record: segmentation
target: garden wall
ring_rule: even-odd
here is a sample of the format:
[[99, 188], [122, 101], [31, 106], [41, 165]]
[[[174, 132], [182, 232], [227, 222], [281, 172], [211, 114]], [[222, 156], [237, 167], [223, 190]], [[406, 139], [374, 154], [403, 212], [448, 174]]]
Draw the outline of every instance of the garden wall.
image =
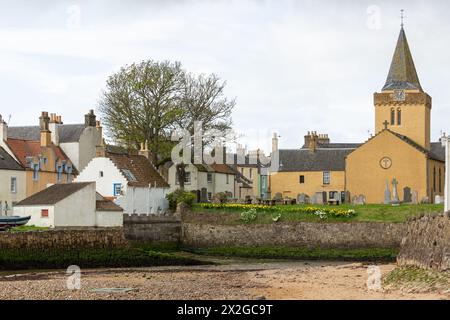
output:
[[37, 231], [21, 232], [0, 232], [0, 250], [44, 250], [42, 251], [60, 249], [65, 250], [76, 249], [99, 248], [114, 248], [126, 246], [126, 242], [124, 237], [122, 228], [83, 228], [81, 229], [57, 229]]
[[182, 241], [183, 245], [194, 247], [233, 246], [261, 246], [270, 245], [331, 248], [396, 248], [400, 246], [403, 237], [406, 233], [406, 224], [382, 223], [317, 223], [299, 222], [286, 224], [282, 223], [238, 225], [221, 225], [186, 223], [182, 223]]
[[148, 215], [124, 214], [124, 232], [126, 240], [132, 240], [157, 243], [179, 243], [181, 234], [181, 221], [179, 216], [158, 216]]
[[445, 214], [433, 215], [427, 215], [420, 218], [411, 219], [408, 223], [406, 235], [401, 245], [401, 250], [397, 260], [398, 264], [402, 266], [407, 266], [409, 265], [439, 270], [443, 271], [450, 270], [450, 213]]

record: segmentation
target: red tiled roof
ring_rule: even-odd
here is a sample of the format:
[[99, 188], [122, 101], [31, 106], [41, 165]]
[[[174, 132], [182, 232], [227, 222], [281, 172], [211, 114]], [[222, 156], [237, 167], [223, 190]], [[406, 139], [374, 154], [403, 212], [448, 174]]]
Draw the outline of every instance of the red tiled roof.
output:
[[108, 152], [107, 155], [114, 163], [126, 178], [128, 182], [128, 185], [135, 186], [147, 186], [151, 185], [153, 187], [155, 186], [159, 188], [167, 188], [171, 187], [168, 184], [149, 160], [145, 156], [139, 155], [133, 155], [118, 153]]
[[230, 174], [234, 174], [235, 172], [226, 164], [213, 164], [209, 166], [215, 171], [213, 172], [219, 173]]
[[[43, 153], [41, 148], [40, 141], [23, 140], [17, 139], [13, 139], [9, 138], [7, 141], [7, 144], [21, 164], [25, 167], [27, 166], [26, 157], [33, 156], [37, 156]], [[62, 149], [56, 146], [52, 142], [51, 147], [55, 153], [56, 157], [62, 160], [69, 160], [68, 158], [62, 150]]]

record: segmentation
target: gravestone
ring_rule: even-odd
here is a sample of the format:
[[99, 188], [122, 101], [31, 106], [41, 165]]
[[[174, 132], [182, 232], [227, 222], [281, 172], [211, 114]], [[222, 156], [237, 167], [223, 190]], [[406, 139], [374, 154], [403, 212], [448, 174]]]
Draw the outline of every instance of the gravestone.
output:
[[322, 205], [325, 203], [326, 203], [326, 193], [324, 192], [316, 192], [314, 196], [315, 200], [315, 204]]
[[430, 201], [429, 197], [423, 197], [420, 202], [422, 204], [429, 204], [430, 202]]
[[357, 205], [365, 205], [366, 201], [366, 200], [365, 196], [361, 194], [362, 195], [360, 195], [353, 197], [352, 204]]
[[281, 202], [282, 200], [282, 194], [280, 193], [276, 193], [273, 200], [275, 200], [277, 202]]
[[414, 190], [412, 193], [412, 199], [411, 203], [413, 204], [417, 204], [415, 205], [419, 204], [418, 195], [418, 191]]
[[403, 202], [406, 203], [411, 203], [412, 201], [412, 199], [411, 188], [407, 187], [404, 187], [403, 192]]
[[384, 204], [390, 204], [391, 202], [391, 194], [389, 186], [389, 183], [387, 179], [386, 184], [386, 186], [384, 194]]
[[308, 204], [309, 202], [309, 196], [304, 193], [300, 193], [302, 194], [298, 194], [297, 199], [297, 203], [300, 204]]
[[443, 199], [444, 198], [439, 195], [436, 195], [435, 198], [435, 204], [442, 204], [444, 203]]
[[391, 204], [396, 205], [398, 205], [400, 201], [399, 202], [398, 189], [397, 191], [398, 182], [395, 177], [392, 181], [393, 188], [392, 195], [392, 199]]

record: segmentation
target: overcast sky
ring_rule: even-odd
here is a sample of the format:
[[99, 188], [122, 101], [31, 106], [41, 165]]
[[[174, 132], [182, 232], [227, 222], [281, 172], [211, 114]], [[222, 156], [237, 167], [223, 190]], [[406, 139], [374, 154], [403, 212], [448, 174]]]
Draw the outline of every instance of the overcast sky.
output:
[[450, 132], [450, 60], [448, 50], [450, 46], [450, 3], [446, 1], [305, 1], [297, 0], [175, 1], [105, 1], [8, 1], [0, 0], [0, 113], [6, 118], [11, 115], [10, 126], [37, 124], [41, 109], [61, 114], [65, 123], [80, 123], [88, 109], [95, 109], [107, 77], [124, 65], [144, 59], [180, 61], [188, 71], [200, 73], [216, 73], [227, 82], [227, 96], [238, 98], [233, 120], [235, 128], [244, 135], [243, 142], [251, 148], [260, 147], [268, 151], [271, 131], [280, 133], [280, 148], [296, 148], [302, 145], [303, 135], [309, 130], [330, 134], [332, 142], [363, 142], [374, 129], [373, 92], [381, 90], [386, 78], [400, 28], [400, 9], [406, 9], [405, 29], [422, 86], [433, 98], [432, 121], [432, 138], [437, 141], [441, 130]]

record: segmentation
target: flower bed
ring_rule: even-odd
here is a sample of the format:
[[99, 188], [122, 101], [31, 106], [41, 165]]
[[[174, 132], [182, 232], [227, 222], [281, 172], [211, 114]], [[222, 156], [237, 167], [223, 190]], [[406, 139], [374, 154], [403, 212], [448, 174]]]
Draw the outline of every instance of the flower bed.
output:
[[269, 206], [265, 205], [245, 204], [220, 204], [206, 203], [202, 203], [198, 205], [203, 209], [226, 210], [237, 211], [254, 209], [258, 212], [285, 213], [289, 212], [292, 213], [299, 213], [317, 215], [322, 219], [326, 219], [328, 217], [352, 217], [356, 215], [355, 210], [351, 209], [320, 208], [311, 206], [300, 207], [296, 206]]

